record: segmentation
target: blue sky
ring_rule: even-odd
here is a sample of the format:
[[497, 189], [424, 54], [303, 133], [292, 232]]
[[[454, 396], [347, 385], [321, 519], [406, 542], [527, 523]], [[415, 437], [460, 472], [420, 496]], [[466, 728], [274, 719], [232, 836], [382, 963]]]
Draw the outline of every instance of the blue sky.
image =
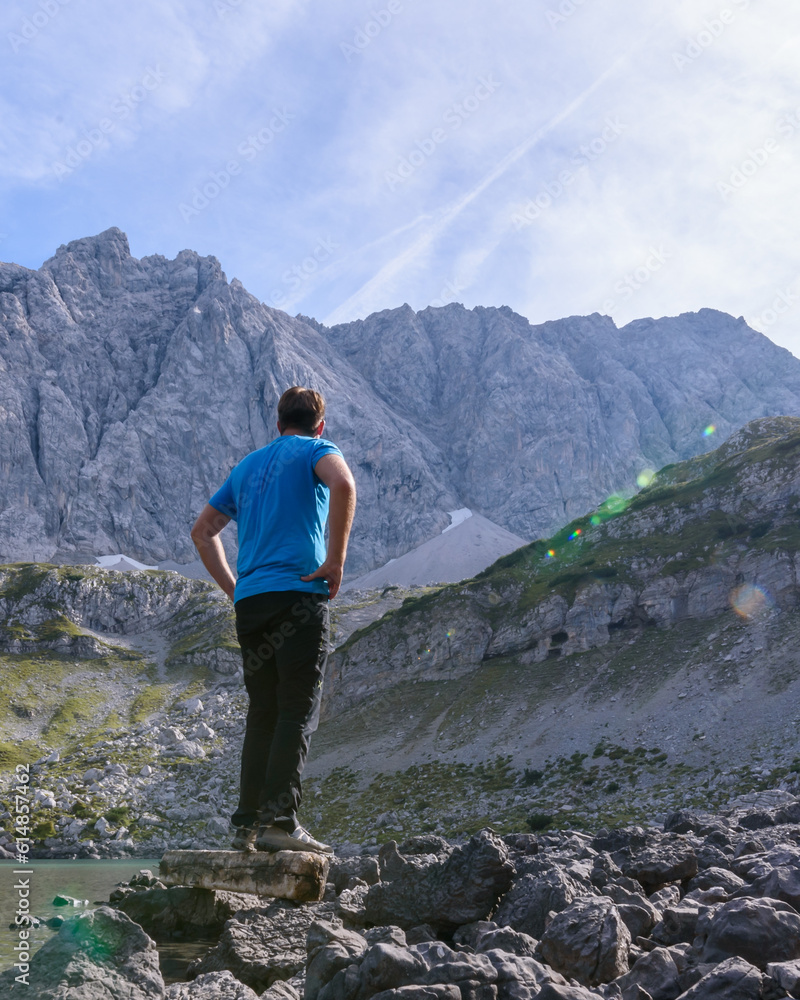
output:
[[415, 309], [457, 300], [469, 307], [508, 305], [535, 322], [599, 310], [620, 323], [710, 306], [738, 315], [800, 357], [800, 245], [798, 241], [798, 156], [800, 144], [800, 7], [795, 0], [605, 0], [398, 0], [306, 2], [242, 0], [11, 0], [0, 13], [0, 258], [36, 268], [62, 243], [117, 225], [128, 234], [133, 254], [173, 256], [185, 247], [218, 257], [225, 271], [268, 304], [332, 324], [407, 302]]

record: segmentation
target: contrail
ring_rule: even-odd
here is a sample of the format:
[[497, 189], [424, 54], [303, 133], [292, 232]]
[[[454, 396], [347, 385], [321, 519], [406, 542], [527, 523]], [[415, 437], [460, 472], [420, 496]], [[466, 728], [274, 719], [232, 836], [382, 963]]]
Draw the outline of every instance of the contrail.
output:
[[464, 209], [483, 193], [487, 188], [532, 148], [572, 114], [607, 80], [632, 53], [642, 45], [660, 22], [621, 56], [563, 109], [511, 151], [469, 191], [453, 204], [411, 245], [389, 261], [355, 293], [328, 315], [323, 322], [327, 326], [349, 320], [359, 301], [372, 296], [429, 247], [448, 228]]

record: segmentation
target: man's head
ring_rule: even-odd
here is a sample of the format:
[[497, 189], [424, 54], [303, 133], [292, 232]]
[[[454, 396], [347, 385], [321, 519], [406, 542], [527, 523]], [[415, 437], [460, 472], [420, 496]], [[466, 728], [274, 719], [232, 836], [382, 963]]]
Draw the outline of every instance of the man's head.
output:
[[324, 427], [325, 403], [322, 396], [315, 390], [294, 386], [284, 392], [278, 403], [278, 428], [281, 434], [293, 433], [311, 436], [320, 436]]

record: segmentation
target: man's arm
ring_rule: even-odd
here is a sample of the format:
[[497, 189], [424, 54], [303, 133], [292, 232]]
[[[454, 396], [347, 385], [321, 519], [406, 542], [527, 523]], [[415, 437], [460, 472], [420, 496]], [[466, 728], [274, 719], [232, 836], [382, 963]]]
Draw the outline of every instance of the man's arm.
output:
[[329, 535], [326, 559], [314, 573], [299, 578], [305, 582], [318, 578], [326, 578], [329, 588], [329, 598], [333, 600], [340, 587], [346, 556], [348, 540], [356, 506], [356, 487], [351, 471], [342, 457], [335, 454], [324, 455], [316, 464], [314, 470], [317, 476], [330, 488], [329, 522]]
[[191, 537], [206, 568], [212, 577], [229, 598], [233, 601], [235, 581], [218, 534], [231, 519], [207, 503], [191, 530]]

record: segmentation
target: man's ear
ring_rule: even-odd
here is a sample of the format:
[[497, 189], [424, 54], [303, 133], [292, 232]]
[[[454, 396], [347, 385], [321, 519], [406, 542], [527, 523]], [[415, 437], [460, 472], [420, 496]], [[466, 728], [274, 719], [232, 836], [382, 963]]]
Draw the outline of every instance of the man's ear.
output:
[[277, 421], [277, 425], [276, 425], [279, 432], [279, 434], [282, 434], [283, 433], [280, 421]]
[[314, 436], [321, 437], [324, 429], [325, 423], [324, 418], [318, 426], [314, 432]]

